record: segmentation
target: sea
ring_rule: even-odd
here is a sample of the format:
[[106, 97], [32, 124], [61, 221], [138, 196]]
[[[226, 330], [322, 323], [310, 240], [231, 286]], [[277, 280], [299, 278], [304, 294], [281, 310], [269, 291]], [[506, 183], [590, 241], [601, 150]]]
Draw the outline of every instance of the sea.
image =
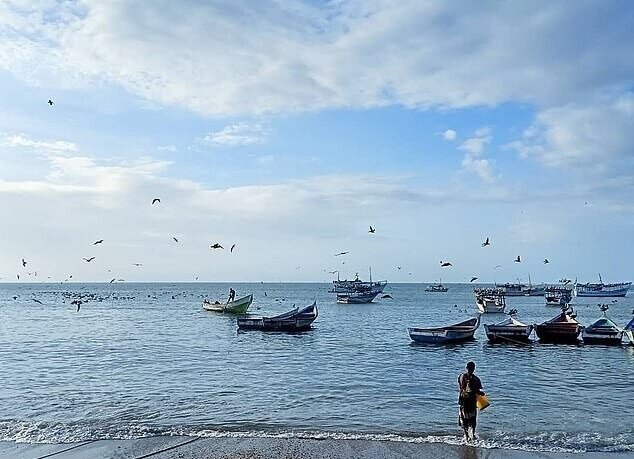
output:
[[[188, 435], [204, 437], [256, 437], [364, 439], [390, 441], [463, 443], [458, 423], [457, 378], [471, 359], [492, 404], [478, 417], [479, 446], [549, 452], [634, 451], [634, 346], [539, 345], [488, 344], [483, 327], [477, 330], [475, 341], [457, 345], [433, 346], [416, 345], [410, 341], [406, 327], [449, 325], [477, 315], [472, 285], [448, 284], [448, 293], [427, 293], [424, 284], [388, 284], [385, 293], [393, 296], [363, 305], [339, 305], [325, 283], [146, 283], [66, 284], [0, 284], [0, 440], [35, 443], [53, 443], [100, 439], [128, 439], [158, 435]], [[202, 298], [225, 300], [231, 286], [239, 296], [254, 293], [251, 314], [272, 315], [316, 301], [320, 312], [312, 330], [299, 334], [237, 331], [236, 317], [205, 311], [201, 306]], [[536, 324], [556, 316], [558, 308], [545, 306], [543, 297], [507, 298], [507, 309], [517, 308], [519, 320]], [[581, 323], [588, 325], [599, 317], [598, 298], [574, 298], [573, 306]], [[608, 315], [621, 326], [631, 319], [634, 302], [631, 295], [610, 304]], [[501, 322], [505, 315], [485, 314], [483, 323]], [[78, 312], [72, 301], [80, 294], [86, 299]]]

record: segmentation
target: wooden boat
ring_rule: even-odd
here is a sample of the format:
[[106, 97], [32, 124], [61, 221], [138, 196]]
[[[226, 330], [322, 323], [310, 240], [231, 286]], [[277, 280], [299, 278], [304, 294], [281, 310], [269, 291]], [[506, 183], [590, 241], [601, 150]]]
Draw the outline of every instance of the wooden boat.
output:
[[581, 324], [576, 320], [572, 311], [568, 306], [564, 306], [560, 314], [550, 320], [538, 325], [533, 326], [540, 341], [546, 343], [569, 344], [576, 344], [582, 328]]
[[624, 329], [624, 333], [629, 340], [630, 344], [634, 344], [634, 316], [630, 321], [625, 327]]
[[521, 322], [512, 317], [510, 317], [505, 320], [492, 325], [484, 325], [487, 337], [490, 342], [514, 343], [512, 342], [526, 343], [529, 341], [529, 337], [533, 329], [533, 325], [528, 325]]
[[623, 332], [614, 322], [607, 317], [606, 313], [609, 307], [606, 303], [598, 306], [602, 312], [602, 317], [589, 326], [583, 329], [582, 334], [584, 344], [620, 345], [622, 340]]
[[237, 319], [238, 328], [244, 330], [282, 331], [287, 332], [291, 332], [304, 331], [310, 329], [312, 324], [318, 315], [318, 310], [315, 302], [312, 304], [302, 309], [297, 308], [277, 316], [269, 317], [242, 317]]
[[476, 296], [476, 306], [481, 313], [500, 313], [504, 312], [506, 305], [505, 299], [506, 295], [505, 291], [501, 289], [496, 289], [486, 288], [484, 289], [474, 289]]
[[342, 304], [360, 304], [369, 303], [373, 301], [382, 291], [382, 289], [376, 289], [365, 292], [359, 292], [337, 293], [337, 297], [336, 302]]
[[244, 297], [226, 303], [222, 303], [218, 301], [212, 303], [205, 299], [202, 304], [203, 308], [209, 311], [225, 313], [240, 314], [246, 313], [253, 300], [253, 293]]
[[407, 329], [411, 340], [417, 343], [430, 344], [439, 344], [454, 343], [472, 340], [477, 329], [480, 323], [480, 316], [450, 326], [434, 328], [420, 328], [412, 327]]

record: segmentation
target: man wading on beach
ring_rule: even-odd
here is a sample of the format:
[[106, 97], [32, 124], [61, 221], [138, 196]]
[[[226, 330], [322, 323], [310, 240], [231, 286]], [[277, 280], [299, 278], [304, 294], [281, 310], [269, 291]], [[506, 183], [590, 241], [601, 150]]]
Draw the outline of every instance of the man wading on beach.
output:
[[[462, 427], [464, 431], [464, 436], [466, 441], [472, 441], [476, 439], [475, 433], [477, 421], [477, 395], [484, 395], [482, 388], [482, 384], [480, 380], [474, 373], [475, 367], [475, 363], [471, 361], [466, 364], [466, 372], [459, 375], [458, 379], [459, 397], [459, 423]], [[471, 428], [471, 437], [468, 435]]]

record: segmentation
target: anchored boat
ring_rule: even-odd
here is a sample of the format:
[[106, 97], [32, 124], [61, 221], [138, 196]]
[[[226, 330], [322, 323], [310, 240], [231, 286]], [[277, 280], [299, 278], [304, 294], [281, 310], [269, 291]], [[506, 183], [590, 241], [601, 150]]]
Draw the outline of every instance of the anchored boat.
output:
[[608, 284], [604, 284], [599, 273], [599, 283], [587, 283], [583, 284], [575, 282], [574, 287], [574, 294], [578, 297], [625, 297], [631, 285], [631, 282], [625, 282]]
[[206, 299], [204, 300], [202, 305], [205, 310], [216, 312], [238, 314], [242, 314], [246, 313], [253, 300], [253, 294], [251, 294], [246, 296], [227, 303], [222, 303], [218, 301], [213, 302], [213, 303]]
[[500, 313], [504, 312], [506, 306], [506, 302], [505, 300], [506, 294], [503, 289], [495, 288], [475, 288], [474, 292], [476, 296], [476, 306], [481, 313]]
[[287, 332], [293, 332], [304, 331], [310, 329], [313, 322], [318, 316], [318, 310], [315, 302], [312, 304], [302, 309], [297, 308], [277, 316], [269, 317], [245, 317], [237, 319], [238, 328], [244, 330], [282, 331]]
[[407, 329], [411, 340], [417, 343], [428, 344], [441, 344], [454, 343], [472, 340], [477, 329], [480, 323], [480, 316], [450, 326], [433, 328], [420, 328], [412, 327]]
[[498, 323], [491, 325], [484, 324], [487, 337], [490, 342], [514, 343], [512, 342], [526, 343], [529, 341], [529, 337], [533, 329], [533, 325], [528, 325], [521, 322], [512, 317], [508, 317], [507, 319]]
[[425, 290], [425, 292], [443, 293], [448, 291], [448, 288], [442, 285], [442, 279], [439, 280], [441, 281], [437, 284], [430, 284]]
[[581, 324], [575, 319], [576, 315], [568, 305], [562, 307], [562, 312], [552, 319], [541, 324], [533, 326], [540, 341], [545, 343], [568, 344], [576, 344], [582, 328]]
[[572, 299], [572, 288], [565, 286], [548, 286], [545, 290], [545, 301], [547, 306], [562, 306], [570, 303]]
[[606, 313], [609, 308], [608, 304], [602, 304], [598, 306], [602, 312], [602, 317], [589, 326], [584, 328], [582, 334], [584, 344], [620, 345], [622, 340], [623, 330], [618, 327], [617, 324], [607, 317]]

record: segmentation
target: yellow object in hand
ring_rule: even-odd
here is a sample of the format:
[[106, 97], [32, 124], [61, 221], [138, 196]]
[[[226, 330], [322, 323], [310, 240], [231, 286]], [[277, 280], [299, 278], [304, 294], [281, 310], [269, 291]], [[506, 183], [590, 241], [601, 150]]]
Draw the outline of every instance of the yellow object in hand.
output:
[[483, 410], [488, 407], [490, 403], [486, 395], [477, 395], [476, 400], [476, 406], [479, 410]]

